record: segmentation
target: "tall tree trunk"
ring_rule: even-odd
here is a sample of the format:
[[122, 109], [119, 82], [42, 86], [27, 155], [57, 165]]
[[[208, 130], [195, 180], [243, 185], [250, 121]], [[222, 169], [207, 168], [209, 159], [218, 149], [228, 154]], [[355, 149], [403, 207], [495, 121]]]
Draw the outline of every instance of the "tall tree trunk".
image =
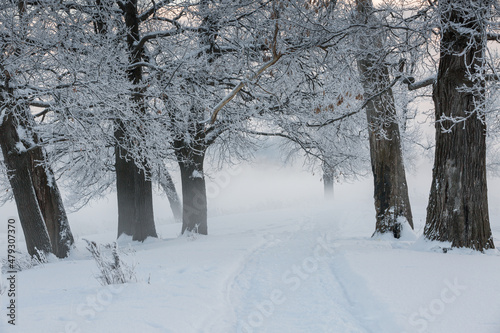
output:
[[[62, 258], [67, 257], [74, 243], [74, 240], [60, 193], [54, 177], [52, 169], [47, 165], [45, 155], [42, 148], [39, 146], [33, 148], [29, 153], [32, 177], [34, 187], [39, 207], [40, 207], [52, 245], [52, 251], [57, 257]], [[35, 144], [39, 141], [34, 134]]]
[[9, 179], [13, 192], [21, 224], [25, 237], [28, 253], [32, 256], [38, 256], [38, 250], [47, 253], [52, 252], [51, 243], [40, 207], [37, 198], [33, 183], [31, 158], [29, 152], [19, 148], [20, 139], [17, 130], [19, 123], [11, 112], [7, 112], [0, 127], [0, 143]]
[[182, 208], [183, 215], [182, 224], [182, 233], [187, 231], [206, 235], [208, 234], [207, 219], [207, 201], [205, 181], [203, 170], [203, 156], [198, 156], [196, 161], [179, 162], [181, 174], [183, 203]]
[[[130, 236], [134, 235], [136, 220], [135, 198], [136, 194], [135, 187], [135, 175], [138, 171], [134, 161], [126, 158], [127, 154], [126, 150], [118, 145], [115, 145], [115, 162], [116, 182], [118, 206], [118, 238], [123, 234]], [[115, 138], [118, 140], [122, 140], [123, 134], [121, 130], [115, 130]]]
[[[148, 237], [157, 237], [154, 220], [151, 177], [144, 162], [142, 169], [137, 166], [138, 161], [134, 161], [127, 153], [125, 148], [128, 144], [127, 139], [127, 124], [116, 120], [115, 137], [118, 143], [115, 149], [115, 164], [117, 183], [118, 215], [118, 236], [124, 233], [132, 236], [134, 240], [144, 241]], [[139, 31], [140, 22], [137, 10], [137, 0], [127, 0], [122, 8], [126, 26], [129, 30], [127, 36], [127, 41], [130, 65], [142, 61], [144, 49], [135, 47], [140, 38]], [[140, 85], [142, 81], [142, 66], [132, 66], [127, 72], [128, 80], [135, 85]], [[137, 108], [136, 113], [140, 114], [145, 112], [145, 103], [140, 88], [136, 88], [131, 98]]]
[[[182, 190], [182, 233], [189, 232], [208, 234], [207, 217], [207, 198], [204, 171], [204, 161], [206, 150], [211, 143], [206, 140], [207, 131], [213, 130], [213, 128], [207, 130], [202, 122], [205, 118], [204, 111], [205, 107], [198, 101], [193, 101], [186, 119], [180, 119], [174, 110], [170, 110], [174, 131], [178, 130], [177, 125], [181, 128], [186, 126], [185, 132], [179, 133], [174, 142], [174, 147], [181, 174]], [[215, 41], [218, 35], [218, 27], [211, 15], [210, 6], [211, 0], [199, 0], [198, 9], [202, 26], [198, 29], [200, 45], [207, 48], [199, 55], [203, 62], [212, 63], [217, 56], [214, 52], [216, 46]], [[207, 83], [210, 74], [205, 70], [201, 70], [193, 78], [200, 86]]]
[[[148, 237], [157, 237], [154, 221], [152, 187], [150, 177], [145, 175], [145, 171], [140, 169], [133, 160], [127, 158], [127, 151], [122, 147], [118, 145], [115, 148], [115, 165], [118, 207], [118, 237], [123, 234], [132, 236], [133, 240], [143, 241]], [[117, 140], [123, 140], [123, 137], [116, 133], [120, 130], [114, 132]]]
[[189, 137], [194, 138], [188, 143], [182, 138], [174, 142], [174, 146], [181, 173], [182, 191], [182, 196], [183, 200], [182, 205], [183, 210], [182, 221], [182, 233], [187, 231], [206, 235], [208, 233], [207, 220], [207, 200], [204, 170], [204, 163], [205, 153], [208, 146], [205, 141], [205, 132], [202, 124], [198, 124]]
[[[451, 242], [453, 247], [466, 247], [481, 250], [494, 247], [489, 221], [486, 173], [486, 127], [482, 110], [484, 106], [484, 82], [479, 74], [484, 64], [484, 56], [486, 45], [484, 26], [487, 9], [492, 2], [486, 0], [474, 1], [454, 0], [444, 0], [439, 2], [442, 26], [440, 60], [437, 81], [433, 92], [436, 120], [436, 139], [435, 158], [432, 182], [424, 234], [427, 239]], [[443, 120], [465, 118], [464, 123], [454, 124], [454, 120]], [[463, 32], [458, 33], [455, 27], [461, 27]], [[468, 34], [475, 31], [474, 37]]]
[[[384, 90], [386, 91], [370, 101], [366, 107], [366, 112], [369, 129], [370, 155], [374, 182], [374, 194], [376, 213], [376, 228], [375, 233], [392, 233], [396, 239], [400, 237], [405, 219], [413, 230], [412, 216], [402, 155], [399, 126], [396, 119], [396, 111], [392, 89], [387, 89], [390, 84], [390, 77], [388, 68], [380, 60], [380, 51], [384, 45], [380, 36], [367, 32], [366, 36], [361, 39], [360, 46], [366, 51], [359, 56], [358, 65], [364, 90], [364, 98], [368, 99]], [[374, 8], [371, 0], [357, 0], [357, 14], [360, 21], [366, 24], [374, 20], [373, 15]]]
[[159, 181], [160, 186], [162, 187], [169, 201], [170, 206], [175, 220], [178, 221], [182, 221], [182, 204], [177, 193], [175, 185], [169, 172], [165, 169], [166, 170], [160, 170]]
[[135, 184], [136, 190], [135, 194], [136, 208], [136, 213], [135, 228], [132, 240], [143, 241], [148, 237], [157, 237], [154, 221], [153, 203], [152, 184], [149, 175], [145, 175], [148, 171], [138, 169], [135, 175]]

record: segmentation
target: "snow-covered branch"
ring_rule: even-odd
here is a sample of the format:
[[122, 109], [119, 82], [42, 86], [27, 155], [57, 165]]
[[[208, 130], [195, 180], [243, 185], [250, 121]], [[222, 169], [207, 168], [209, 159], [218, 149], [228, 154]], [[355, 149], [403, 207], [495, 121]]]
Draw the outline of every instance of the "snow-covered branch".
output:
[[248, 78], [248, 81], [242, 81], [229, 93], [216, 105], [212, 111], [210, 120], [210, 124], [214, 124], [217, 119], [217, 116], [221, 109], [228, 103], [250, 82], [254, 81], [263, 73], [269, 68], [278, 62], [282, 56], [282, 54], [276, 54], [270, 61], [266, 63], [261, 67], [253, 74]]
[[145, 21], [153, 15], [156, 15], [157, 10], [162, 8], [167, 5], [168, 5], [174, 1], [170, 0], [162, 0], [157, 3], [156, 4], [154, 0], [151, 0], [152, 4], [152, 6], [148, 9], [144, 11], [141, 15], [139, 15], [138, 19], [141, 23]]
[[415, 79], [412, 77], [408, 77], [404, 76], [401, 78], [403, 83], [408, 85], [408, 89], [409, 91], [417, 90], [421, 88], [427, 87], [427, 86], [435, 84], [437, 77], [436, 75], [433, 75], [420, 81], [415, 82]]

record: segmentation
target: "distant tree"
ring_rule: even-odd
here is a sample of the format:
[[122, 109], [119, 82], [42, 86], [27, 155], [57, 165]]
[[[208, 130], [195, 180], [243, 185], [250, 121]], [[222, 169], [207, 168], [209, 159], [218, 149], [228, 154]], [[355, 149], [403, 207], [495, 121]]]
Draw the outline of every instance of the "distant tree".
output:
[[324, 193], [325, 199], [329, 200], [333, 199], [334, 195], [334, 170], [325, 163], [322, 164], [323, 178], [322, 176], [324, 187]]

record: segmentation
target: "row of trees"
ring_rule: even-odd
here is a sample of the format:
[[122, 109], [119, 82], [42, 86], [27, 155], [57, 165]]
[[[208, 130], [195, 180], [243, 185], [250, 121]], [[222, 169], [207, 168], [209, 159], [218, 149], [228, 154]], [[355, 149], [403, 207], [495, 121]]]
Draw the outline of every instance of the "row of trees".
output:
[[[375, 7], [372, 1], [216, 0], [177, 1], [101, 0], [9, 0], [0, 6], [0, 144], [11, 190], [4, 197], [14, 196], [30, 254], [40, 250], [64, 257], [74, 243], [56, 180], [69, 188], [76, 207], [116, 186], [118, 202], [118, 235], [127, 234], [140, 241], [156, 236], [151, 185], [157, 181], [166, 191], [175, 213], [182, 209], [182, 232], [208, 233], [204, 161], [208, 152], [228, 160], [248, 155], [257, 136], [278, 136], [286, 139], [291, 150], [300, 150], [323, 166], [325, 183], [332, 183], [333, 177], [348, 176], [362, 172], [368, 153], [374, 180], [377, 234], [390, 232], [398, 239], [404, 228], [413, 228], [402, 150], [402, 140], [408, 135], [406, 125], [409, 120], [408, 103], [418, 89], [432, 84], [436, 119], [436, 158], [424, 236], [480, 250], [493, 247], [487, 207], [486, 186], [486, 123], [495, 117], [489, 106], [495, 90], [496, 68], [486, 40], [497, 40], [494, 1], [417, 1], [385, 2]], [[171, 161], [176, 161], [182, 175], [182, 208], [168, 170]]]

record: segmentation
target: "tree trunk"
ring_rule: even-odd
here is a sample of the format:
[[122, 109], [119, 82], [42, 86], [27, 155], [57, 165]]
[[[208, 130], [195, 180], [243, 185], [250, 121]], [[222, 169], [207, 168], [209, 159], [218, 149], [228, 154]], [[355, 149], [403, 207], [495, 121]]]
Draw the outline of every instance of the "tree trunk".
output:
[[36, 145], [29, 148], [29, 159], [31, 176], [38, 203], [51, 241], [52, 251], [57, 257], [62, 258], [67, 257], [74, 243], [74, 240], [66, 213], [61, 195], [56, 182], [54, 173], [49, 165], [44, 151], [40, 144], [41, 142], [33, 128], [34, 120], [30, 112], [26, 108], [20, 116], [19, 125], [25, 128], [25, 132], [30, 136], [31, 140]]
[[[148, 237], [157, 237], [154, 221], [152, 186], [148, 169], [144, 162], [141, 169], [130, 155], [129, 157], [126, 150], [127, 143], [126, 126], [122, 121], [116, 121], [115, 136], [117, 143], [115, 150], [115, 163], [117, 183], [118, 213], [118, 238], [122, 233], [133, 236], [133, 240], [143, 241]], [[125, 23], [128, 29], [127, 40], [129, 55], [129, 61], [131, 65], [141, 61], [144, 53], [143, 48], [136, 48], [136, 44], [139, 40], [140, 22], [137, 9], [137, 0], [128, 0], [122, 7]], [[142, 66], [132, 66], [127, 71], [128, 80], [135, 85], [140, 85], [142, 81]], [[145, 112], [145, 102], [139, 88], [135, 88], [131, 99], [138, 109], [134, 112], [140, 114]]]
[[[366, 52], [359, 56], [358, 65], [364, 90], [364, 98], [368, 99], [385, 89], [384, 93], [370, 101], [366, 107], [366, 112], [369, 129], [370, 155], [374, 182], [374, 194], [376, 213], [376, 228], [375, 233], [391, 233], [399, 239], [405, 219], [413, 230], [413, 224], [401, 147], [399, 126], [396, 119], [396, 111], [392, 89], [386, 89], [390, 84], [390, 76], [388, 68], [384, 65], [379, 55], [384, 43], [379, 35], [372, 35], [368, 32], [361, 40], [361, 47]], [[357, 11], [359, 19], [365, 24], [373, 20], [373, 5], [371, 0], [357, 0]]]
[[135, 186], [136, 190], [135, 194], [136, 208], [136, 215], [135, 228], [132, 240], [143, 241], [148, 237], [157, 237], [154, 221], [153, 203], [152, 184], [149, 176], [146, 176], [146, 171], [138, 169], [135, 175]]
[[32, 256], [38, 256], [38, 250], [47, 253], [52, 252], [51, 243], [40, 207], [38, 202], [33, 183], [32, 174], [31, 161], [29, 152], [25, 150], [19, 150], [17, 145], [21, 142], [17, 130], [19, 124], [15, 119], [12, 113], [7, 112], [0, 127], [0, 143], [9, 179], [13, 192], [21, 224], [25, 237], [28, 253]]
[[[52, 245], [52, 251], [57, 257], [62, 258], [67, 257], [74, 243], [74, 239], [72, 234], [59, 190], [56, 183], [52, 169], [46, 163], [45, 155], [41, 147], [35, 147], [29, 152], [32, 177], [34, 187], [39, 207], [40, 207]], [[38, 143], [38, 138], [35, 137], [35, 143]]]
[[334, 196], [334, 177], [333, 170], [324, 163], [323, 164], [323, 177], [324, 191], [324, 195], [326, 200], [332, 200]]
[[207, 201], [205, 180], [202, 167], [203, 161], [201, 161], [201, 165], [197, 163], [189, 163], [180, 162], [179, 164], [181, 172], [183, 204], [182, 233], [187, 231], [206, 235], [208, 234], [207, 221]]
[[[135, 162], [126, 158], [126, 150], [118, 145], [115, 148], [115, 159], [116, 179], [118, 206], [118, 237], [123, 234], [132, 236], [133, 240], [143, 241], [148, 237], [157, 237], [154, 221], [152, 187], [151, 181], [145, 176], [145, 172], [137, 167]], [[118, 135], [118, 139], [123, 138]]]
[[182, 233], [186, 232], [193, 232], [206, 235], [208, 233], [207, 226], [207, 200], [204, 171], [204, 163], [205, 153], [208, 146], [205, 141], [205, 133], [202, 124], [198, 124], [189, 137], [194, 139], [188, 143], [182, 139], [175, 140], [174, 146], [181, 173], [182, 191], [182, 196], [183, 200], [182, 205], [183, 210], [182, 221]]
[[[475, 77], [484, 66], [484, 54], [486, 45], [484, 28], [487, 6], [491, 1], [475, 1], [475, 7], [468, 0], [452, 1], [448, 0], [439, 2], [442, 23], [443, 25], [440, 60], [437, 81], [433, 92], [436, 120], [436, 139], [435, 158], [432, 182], [424, 234], [427, 239], [451, 242], [453, 247], [467, 247], [478, 250], [494, 248], [488, 213], [486, 170], [486, 127], [482, 110], [484, 106], [484, 81]], [[475, 38], [464, 33], [458, 34], [454, 26], [461, 26], [465, 31], [476, 31]], [[453, 119], [463, 118], [467, 118], [461, 123], [454, 123]]]
[[[134, 235], [136, 221], [135, 198], [136, 194], [135, 187], [135, 175], [138, 171], [133, 160], [126, 160], [126, 150], [116, 144], [115, 149], [115, 161], [116, 183], [117, 193], [118, 215], [118, 238], [123, 234], [130, 236]], [[122, 134], [119, 130], [115, 132], [115, 137], [118, 141], [122, 139]]]
[[160, 185], [166, 194], [175, 220], [178, 221], [182, 221], [182, 205], [176, 190], [175, 185], [170, 174], [167, 170], [160, 170], [159, 181]]

